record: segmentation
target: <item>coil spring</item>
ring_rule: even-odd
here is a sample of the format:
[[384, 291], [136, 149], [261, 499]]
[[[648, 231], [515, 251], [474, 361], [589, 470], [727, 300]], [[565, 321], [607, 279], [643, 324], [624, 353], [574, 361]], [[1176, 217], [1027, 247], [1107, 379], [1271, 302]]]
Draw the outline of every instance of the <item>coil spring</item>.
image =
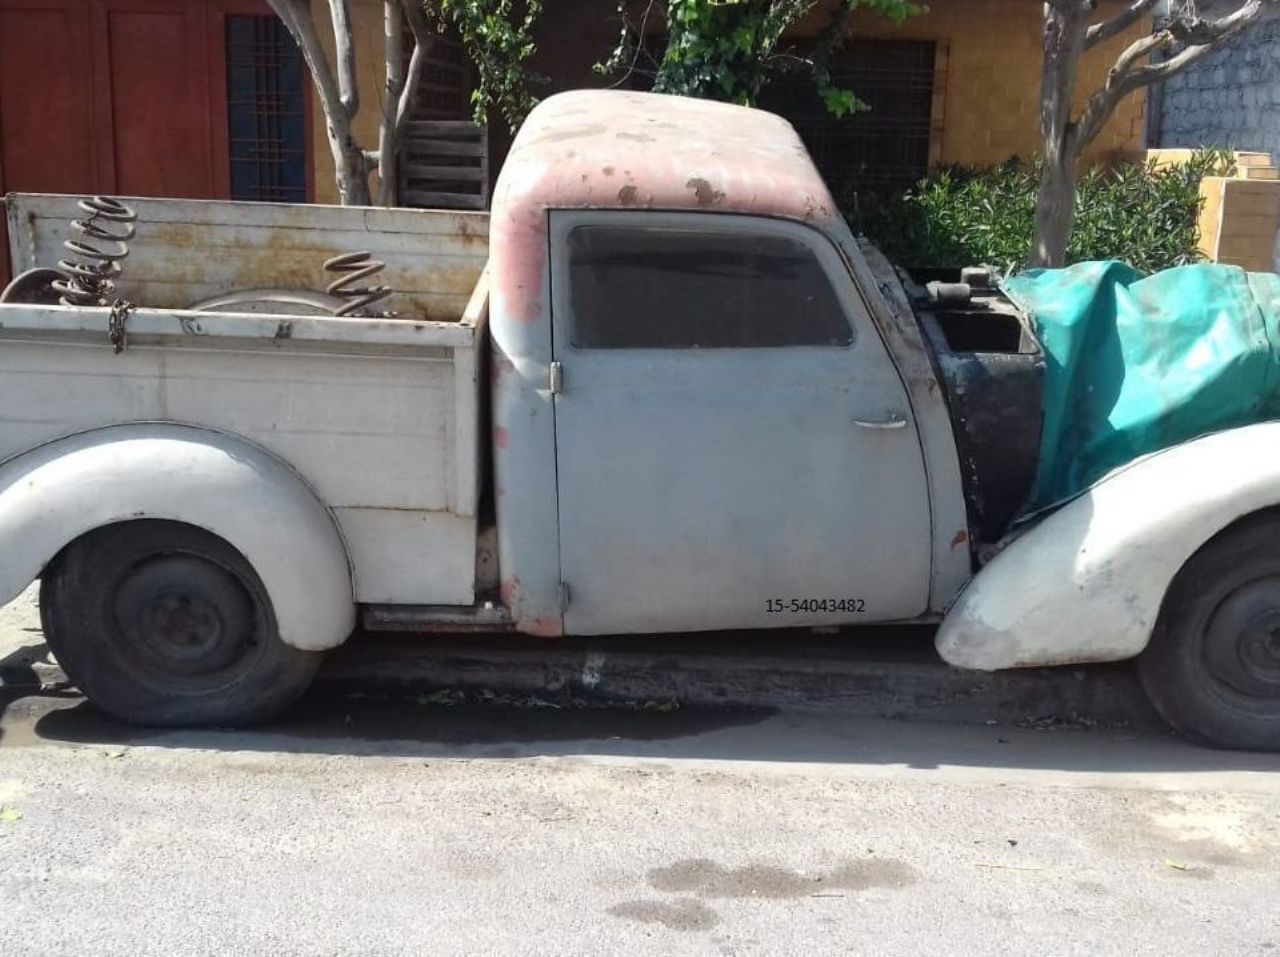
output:
[[64, 305], [90, 306], [106, 304], [115, 289], [115, 280], [122, 272], [120, 263], [129, 253], [128, 243], [136, 234], [136, 212], [116, 198], [95, 196], [89, 199], [81, 199], [77, 205], [88, 217], [71, 220], [71, 228], [81, 237], [66, 240], [63, 246], [72, 255], [59, 261], [58, 265], [64, 277], [51, 283]]
[[359, 285], [385, 269], [385, 262], [372, 259], [369, 251], [357, 251], [330, 258], [324, 262], [324, 271], [340, 275], [325, 288], [327, 293], [347, 301], [332, 313], [336, 316], [348, 316], [389, 296], [393, 290], [387, 285]]

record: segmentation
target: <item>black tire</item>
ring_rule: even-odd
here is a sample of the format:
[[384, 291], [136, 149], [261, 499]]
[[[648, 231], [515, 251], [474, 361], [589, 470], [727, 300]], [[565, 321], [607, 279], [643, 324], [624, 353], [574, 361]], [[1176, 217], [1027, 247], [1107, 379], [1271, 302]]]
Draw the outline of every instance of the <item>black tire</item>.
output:
[[271, 602], [255, 571], [235, 548], [207, 531], [176, 522], [145, 520], [109, 526], [88, 533], [65, 548], [44, 572], [39, 596], [48, 645], [73, 683], [99, 708], [126, 722], [155, 726], [239, 726], [267, 720], [284, 711], [308, 688], [323, 655], [286, 646], [279, 638]]
[[1267, 751], [1280, 750], [1280, 513], [1266, 512], [1238, 522], [1207, 543], [1187, 561], [1171, 583], [1149, 645], [1137, 661], [1139, 674], [1147, 695], [1161, 716], [1181, 734], [1202, 744], [1224, 748]]

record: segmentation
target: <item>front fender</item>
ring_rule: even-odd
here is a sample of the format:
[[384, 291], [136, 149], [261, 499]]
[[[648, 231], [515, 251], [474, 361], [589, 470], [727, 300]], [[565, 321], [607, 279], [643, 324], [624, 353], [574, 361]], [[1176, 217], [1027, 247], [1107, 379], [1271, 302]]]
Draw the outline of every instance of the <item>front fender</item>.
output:
[[343, 540], [331, 515], [297, 473], [259, 447], [229, 435], [191, 427], [166, 424], [141, 424], [111, 427], [67, 436], [0, 464], [0, 603], [14, 599], [61, 549], [82, 534], [105, 525], [141, 519], [167, 519], [202, 527], [233, 545], [254, 568], [270, 597], [283, 642], [304, 650], [321, 650], [341, 644], [355, 627], [355, 609], [351, 573]]
[[1170, 581], [1188, 558], [1213, 536], [1244, 515], [1280, 504], [1280, 423], [1265, 423], [1212, 434], [1143, 458], [1115, 472], [1017, 538], [980, 571], [949, 609], [936, 636], [936, 647], [945, 661], [960, 667], [989, 670], [1018, 667], [1119, 660], [1135, 656], [1146, 646]]

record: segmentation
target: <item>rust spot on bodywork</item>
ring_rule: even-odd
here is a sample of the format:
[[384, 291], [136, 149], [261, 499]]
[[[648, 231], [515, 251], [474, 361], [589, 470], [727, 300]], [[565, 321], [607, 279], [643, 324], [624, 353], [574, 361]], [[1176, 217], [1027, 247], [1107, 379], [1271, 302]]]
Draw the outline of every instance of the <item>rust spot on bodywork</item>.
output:
[[636, 204], [638, 192], [637, 187], [633, 185], [626, 185], [621, 188], [618, 193], [618, 199], [621, 204], [625, 206], [631, 206]]
[[968, 533], [964, 530], [960, 530], [955, 535], [951, 541], [951, 548], [955, 548], [963, 544], [968, 541]]
[[724, 199], [724, 191], [717, 190], [703, 177], [693, 177], [686, 182], [686, 186], [694, 191], [697, 203], [701, 206], [709, 206], [718, 203]]
[[520, 595], [520, 581], [518, 577], [512, 576], [502, 581], [500, 588], [500, 596], [504, 605], [511, 608]]
[[500, 449], [507, 449], [509, 442], [509, 430], [497, 425], [494, 429], [494, 443]]
[[514, 371], [514, 366], [510, 359], [503, 357], [498, 357], [493, 360], [492, 367], [493, 378], [496, 380], [509, 373]]
[[479, 230], [473, 226], [471, 221], [467, 219], [459, 219], [457, 234], [460, 241], [466, 246], [477, 245], [488, 246], [487, 220]]
[[538, 637], [560, 637], [563, 633], [563, 629], [559, 619], [548, 619], [534, 618], [525, 631], [529, 634]]

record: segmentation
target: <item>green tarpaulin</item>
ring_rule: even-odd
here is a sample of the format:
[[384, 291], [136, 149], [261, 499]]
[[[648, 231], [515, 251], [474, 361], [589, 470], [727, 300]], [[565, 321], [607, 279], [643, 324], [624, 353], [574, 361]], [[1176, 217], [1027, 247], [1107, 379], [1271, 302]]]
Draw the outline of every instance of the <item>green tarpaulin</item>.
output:
[[1209, 264], [1178, 267], [1146, 277], [1120, 262], [1088, 262], [1057, 270], [1032, 270], [1004, 282], [1005, 291], [1031, 315], [1045, 350], [1046, 382], [1042, 443], [1031, 507], [1039, 510], [1077, 495], [1110, 470], [1140, 456], [1218, 430], [1280, 417], [1280, 277], [1270, 273], [1248, 273], [1237, 267]]

